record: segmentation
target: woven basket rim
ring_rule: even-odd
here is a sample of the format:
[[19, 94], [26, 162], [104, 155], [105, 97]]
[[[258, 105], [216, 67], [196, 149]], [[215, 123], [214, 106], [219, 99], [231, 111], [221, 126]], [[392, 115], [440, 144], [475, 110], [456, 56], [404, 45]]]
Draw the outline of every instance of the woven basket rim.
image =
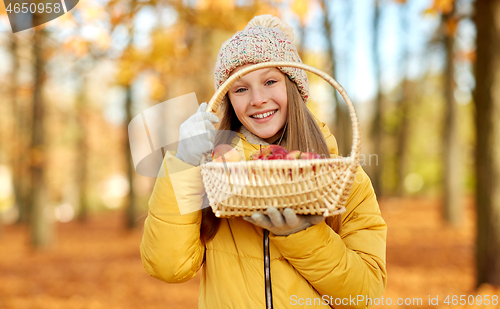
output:
[[348, 108], [352, 124], [352, 130], [353, 136], [352, 147], [350, 157], [354, 158], [355, 162], [359, 161], [361, 149], [361, 138], [359, 122], [354, 106], [345, 89], [332, 77], [328, 74], [314, 67], [302, 63], [282, 61], [274, 61], [272, 62], [265, 62], [252, 65], [242, 69], [229, 77], [216, 91], [208, 103], [206, 111], [209, 112], [216, 113], [226, 94], [231, 86], [240, 79], [247, 74], [260, 69], [274, 67], [293, 67], [305, 70], [315, 74], [322, 78], [338, 91], [344, 100]]
[[349, 157], [328, 158], [316, 159], [308, 159], [286, 160], [282, 159], [272, 160], [252, 160], [233, 162], [217, 162], [211, 161], [207, 162], [202, 165], [213, 166], [225, 166], [223, 165], [238, 167], [238, 166], [249, 167], [253, 166], [258, 167], [261, 165], [268, 166], [266, 165], [273, 166], [277, 165], [281, 167], [292, 166], [308, 166], [312, 164], [316, 164], [323, 165], [321, 164], [342, 163], [355, 163], [353, 158], [349, 156]]

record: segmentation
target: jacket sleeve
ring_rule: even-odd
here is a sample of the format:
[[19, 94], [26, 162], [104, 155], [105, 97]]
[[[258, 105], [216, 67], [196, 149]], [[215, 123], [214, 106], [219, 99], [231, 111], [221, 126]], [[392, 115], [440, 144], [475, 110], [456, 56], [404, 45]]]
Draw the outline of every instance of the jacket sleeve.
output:
[[345, 299], [344, 304], [339, 306], [335, 305], [335, 308], [367, 308], [366, 298], [379, 298], [386, 289], [386, 267], [385, 263], [387, 226], [382, 218], [373, 188], [369, 179], [365, 172], [359, 167], [351, 193], [346, 205], [346, 211], [343, 215], [342, 226], [340, 235], [336, 233], [324, 222], [313, 226], [303, 231], [287, 236], [271, 236], [272, 241], [279, 249], [283, 255], [294, 267], [321, 295], [327, 295], [330, 300], [338, 298]]
[[143, 265], [150, 275], [162, 281], [173, 283], [186, 281], [194, 277], [201, 266], [203, 261], [205, 248], [200, 239], [201, 211], [201, 206], [203, 202], [204, 189], [201, 178], [200, 168], [188, 164], [175, 157], [171, 152], [167, 152], [164, 159], [149, 202], [149, 211], [144, 226], [144, 232], [140, 248]]

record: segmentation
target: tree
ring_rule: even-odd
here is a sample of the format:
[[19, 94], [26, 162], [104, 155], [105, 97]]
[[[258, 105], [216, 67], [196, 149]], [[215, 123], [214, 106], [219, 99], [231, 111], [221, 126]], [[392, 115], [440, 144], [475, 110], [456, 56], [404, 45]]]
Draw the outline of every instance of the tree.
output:
[[118, 60], [119, 70], [117, 77], [117, 84], [123, 87], [125, 94], [124, 111], [125, 109], [125, 118], [122, 127], [123, 136], [122, 147], [125, 158], [125, 169], [129, 186], [129, 191], [125, 205], [125, 228], [130, 229], [135, 228], [138, 223], [138, 205], [134, 186], [135, 172], [128, 136], [128, 125], [133, 118], [133, 108], [134, 104], [133, 99], [133, 86], [138, 75], [142, 73], [147, 67], [147, 61], [145, 55], [133, 46], [135, 32], [134, 25], [134, 20], [137, 13], [145, 6], [149, 4], [156, 6], [160, 5], [155, 1], [146, 4], [136, 0], [131, 0], [126, 2], [116, 1], [109, 1], [107, 8], [114, 12], [115, 5], [122, 13], [116, 16], [111, 16], [111, 26], [113, 31], [119, 24], [127, 28], [127, 43], [123, 51]]
[[28, 224], [29, 210], [29, 176], [27, 156], [21, 155], [29, 152], [28, 133], [26, 129], [29, 123], [29, 120], [26, 114], [26, 107], [23, 100], [19, 97], [20, 82], [19, 79], [19, 74], [21, 66], [21, 60], [19, 54], [20, 46], [22, 42], [17, 34], [11, 34], [10, 39], [9, 53], [11, 57], [11, 62], [10, 85], [9, 93], [11, 104], [11, 116], [13, 120], [13, 125], [10, 131], [10, 163], [12, 170], [15, 201], [19, 211], [19, 215], [17, 223]]
[[455, 82], [454, 56], [455, 36], [458, 20], [455, 14], [455, 5], [453, 4], [450, 12], [443, 12], [442, 17], [442, 29], [444, 33], [443, 39], [446, 53], [445, 82], [444, 93], [445, 91], [445, 105], [442, 140], [443, 148], [443, 210], [444, 218], [447, 222], [457, 225], [460, 221], [463, 214], [462, 191], [461, 185], [462, 175], [462, 170], [460, 162], [461, 148], [459, 142], [459, 138], [457, 122], [457, 106], [454, 98]]
[[379, 49], [379, 36], [380, 14], [380, 4], [378, 0], [375, 0], [374, 9], [373, 38], [373, 52], [376, 90], [374, 114], [372, 125], [371, 135], [374, 147], [373, 148], [374, 152], [377, 156], [377, 165], [372, 169], [373, 176], [372, 180], [375, 192], [379, 197], [383, 195], [382, 187], [383, 189], [382, 182], [383, 160], [384, 160], [382, 143], [383, 131], [383, 112], [384, 112], [382, 99], [381, 84], [381, 80], [380, 59], [378, 51]]
[[[125, 222], [128, 229], [131, 229], [137, 226], [137, 204], [134, 186], [135, 171], [134, 167], [128, 138], [124, 138], [123, 143], [126, 159], [126, 168], [129, 187], [129, 192], [128, 199], [126, 203], [126, 212], [125, 216], [126, 220]], [[133, 72], [129, 79], [125, 79], [123, 85], [125, 89], [125, 110], [126, 114], [123, 126], [124, 133], [124, 137], [128, 137], [128, 125], [133, 118], [132, 110], [133, 102], [133, 88], [132, 88], [136, 75], [140, 72]], [[134, 60], [135, 50], [132, 44], [134, 37], [134, 28], [133, 21], [135, 14], [140, 8], [140, 6], [136, 0], [132, 0], [129, 4], [129, 14], [126, 23], [128, 30], [128, 44], [125, 50], [123, 57], [129, 60]]]
[[79, 89], [76, 100], [76, 123], [78, 127], [77, 147], [78, 153], [76, 165], [77, 169], [76, 173], [77, 177], [76, 181], [78, 188], [78, 210], [78, 219], [83, 222], [87, 220], [88, 216], [88, 168], [89, 142], [89, 136], [87, 132], [87, 109], [89, 108], [88, 101], [86, 94], [88, 76], [83, 68], [83, 63], [78, 68], [77, 72], [80, 78], [79, 85]]
[[51, 221], [50, 212], [47, 203], [47, 192], [45, 179], [46, 161], [46, 157], [47, 153], [45, 137], [45, 103], [42, 92], [45, 81], [45, 42], [47, 38], [47, 32], [44, 28], [38, 27], [35, 31], [33, 39], [34, 75], [34, 83], [32, 113], [32, 135], [30, 147], [30, 178], [31, 182], [30, 209], [30, 226], [31, 242], [34, 247], [45, 247], [50, 245], [53, 239], [53, 225]]
[[75, 147], [77, 154], [75, 157], [75, 182], [78, 192], [78, 199], [76, 200], [78, 217], [79, 221], [84, 222], [87, 220], [89, 209], [89, 203], [88, 199], [89, 191], [89, 170], [90, 140], [91, 136], [88, 133], [89, 109], [91, 108], [87, 92], [87, 86], [89, 82], [89, 73], [101, 59], [108, 55], [110, 38], [105, 30], [101, 34], [91, 39], [85, 37], [83, 31], [85, 23], [91, 23], [97, 27], [104, 21], [99, 14], [91, 14], [92, 6], [85, 3], [80, 3], [78, 7], [72, 11], [70, 17], [74, 23], [74, 33], [71, 34], [62, 46], [65, 54], [73, 56], [74, 69], [72, 71], [72, 76], [78, 82], [74, 112], [73, 115], [77, 136], [75, 142]]
[[306, 16], [309, 10], [308, 11], [309, 2], [306, 0], [294, 0], [291, 6], [292, 9], [299, 19], [299, 35], [300, 39], [299, 44], [297, 49], [298, 51], [299, 56], [303, 59], [304, 59], [305, 33], [306, 23]]
[[410, 92], [411, 84], [408, 78], [409, 56], [410, 58], [409, 45], [410, 36], [409, 33], [409, 3], [405, 3], [401, 5], [402, 14], [401, 15], [402, 29], [406, 34], [407, 41], [403, 42], [402, 45], [403, 52], [402, 53], [400, 66], [402, 71], [401, 92], [397, 103], [399, 114], [399, 120], [397, 136], [396, 159], [396, 165], [398, 178], [396, 193], [401, 196], [405, 194], [404, 187], [404, 181], [407, 171], [408, 149], [410, 135], [410, 123], [411, 119], [409, 116], [411, 104], [411, 96]]
[[[337, 99], [337, 93], [335, 92], [333, 96], [336, 114], [335, 119], [335, 134], [337, 139], [339, 150], [339, 154], [343, 155], [350, 154], [352, 138], [352, 129], [349, 112], [345, 104], [344, 104]], [[332, 23], [330, 15], [330, 9], [331, 1], [321, 0], [320, 4], [322, 8], [324, 18], [323, 22], [325, 34], [328, 44], [328, 53], [330, 62], [327, 66], [328, 68], [327, 72], [329, 72], [332, 77], [335, 78], [335, 54], [333, 38]]]
[[477, 31], [476, 44], [477, 59], [475, 65], [475, 72], [476, 87], [473, 94], [476, 111], [475, 125], [476, 129], [476, 141], [475, 164], [476, 186], [477, 222], [477, 239], [476, 252], [477, 286], [486, 283], [500, 285], [500, 150], [500, 124], [499, 120], [500, 106], [500, 50], [500, 2], [493, 0], [475, 1], [475, 22]]

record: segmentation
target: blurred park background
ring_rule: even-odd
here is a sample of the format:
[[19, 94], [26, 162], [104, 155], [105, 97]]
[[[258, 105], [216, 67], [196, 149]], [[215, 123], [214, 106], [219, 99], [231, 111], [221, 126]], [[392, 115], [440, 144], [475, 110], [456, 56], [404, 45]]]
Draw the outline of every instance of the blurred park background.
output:
[[[421, 298], [423, 302], [398, 306], [410, 308], [446, 307], [467, 308], [500, 308], [500, 304], [480, 305], [477, 298], [500, 294], [500, 1], [494, 0], [153, 0], [83, 0], [66, 15], [38, 27], [12, 34], [4, 5], [0, 5], [0, 281], [0, 308], [197, 308], [199, 276], [184, 284], [166, 284], [150, 277], [142, 267], [139, 252], [142, 229], [155, 179], [137, 174], [132, 163], [127, 127], [131, 119], [146, 109], [178, 96], [194, 92], [199, 102], [208, 102], [214, 92], [213, 69], [220, 45], [256, 15], [273, 13], [294, 27], [296, 45], [304, 62], [331, 74], [344, 87], [354, 103], [361, 122], [363, 166], [372, 179], [388, 229], [387, 255], [388, 285], [385, 298]], [[343, 99], [324, 81], [309, 74], [311, 95], [308, 107], [327, 125], [337, 138], [341, 155], [348, 156], [352, 139], [349, 118]], [[465, 304], [450, 302], [453, 295], [475, 296]], [[429, 305], [428, 298], [439, 296], [439, 306]], [[448, 294], [450, 303], [443, 303]]]

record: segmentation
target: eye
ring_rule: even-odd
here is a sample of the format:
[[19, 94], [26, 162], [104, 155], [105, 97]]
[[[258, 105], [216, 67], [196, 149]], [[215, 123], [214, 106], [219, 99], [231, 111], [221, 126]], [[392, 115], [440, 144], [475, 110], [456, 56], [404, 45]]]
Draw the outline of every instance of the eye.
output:
[[247, 88], [239, 88], [234, 91], [236, 93], [241, 93], [247, 90], [245, 89]]
[[271, 85], [277, 82], [276, 80], [269, 80], [264, 84], [267, 85]]

